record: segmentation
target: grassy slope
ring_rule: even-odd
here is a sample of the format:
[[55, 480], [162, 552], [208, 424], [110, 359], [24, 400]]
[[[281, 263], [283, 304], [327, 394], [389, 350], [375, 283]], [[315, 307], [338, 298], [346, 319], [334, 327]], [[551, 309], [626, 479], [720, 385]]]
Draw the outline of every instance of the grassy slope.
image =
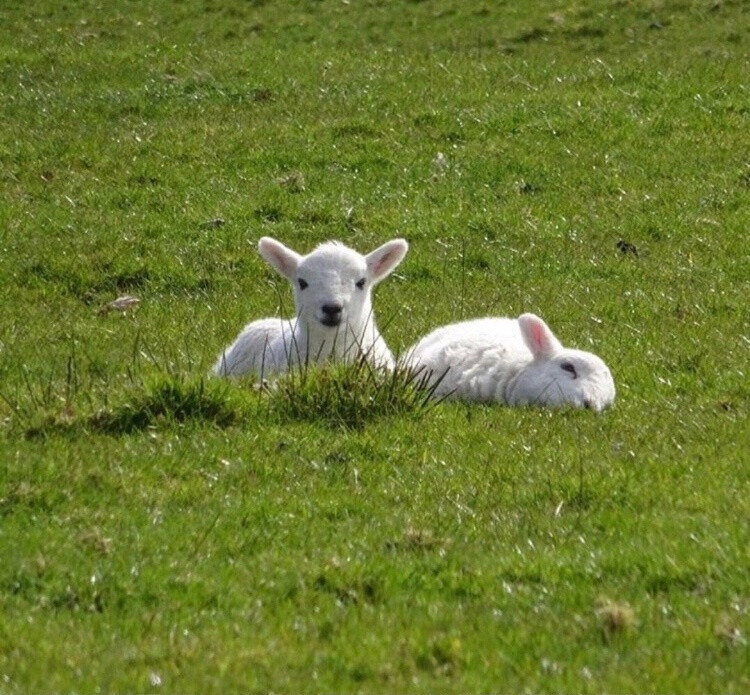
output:
[[[0, 601], [0, 689], [10, 691], [185, 691], [747, 691], [748, 579], [748, 241], [748, 15], [739, 1], [563, 4], [352, 3], [121, 2], [113, 10], [90, 3], [4, 3], [0, 13], [0, 234], [0, 373], [6, 421], [0, 448]], [[413, 243], [405, 264], [378, 290], [377, 311], [392, 346], [401, 350], [434, 325], [465, 316], [538, 310], [568, 343], [594, 347], [613, 367], [619, 390], [618, 406], [604, 417], [443, 404], [420, 421], [387, 418], [350, 432], [313, 422], [282, 423], [259, 415], [227, 429], [199, 423], [169, 423], [124, 436], [63, 434], [28, 439], [23, 432], [48, 414], [77, 418], [130, 397], [131, 382], [155, 371], [200, 374], [245, 320], [289, 306], [288, 290], [257, 257], [253, 243], [266, 232], [302, 249], [336, 236], [365, 251], [397, 233]], [[635, 624], [609, 635], [594, 611], [601, 596], [631, 604]], [[126, 291], [143, 299], [133, 316], [97, 315], [98, 306]], [[304, 191], [278, 183], [292, 172], [302, 172]], [[620, 238], [636, 245], [638, 258], [615, 249]], [[433, 164], [442, 151], [449, 167]]]

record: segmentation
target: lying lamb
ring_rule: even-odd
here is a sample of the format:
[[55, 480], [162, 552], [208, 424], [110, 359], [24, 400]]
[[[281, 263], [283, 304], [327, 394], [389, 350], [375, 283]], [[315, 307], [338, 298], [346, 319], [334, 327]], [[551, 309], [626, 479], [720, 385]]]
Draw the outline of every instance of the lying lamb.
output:
[[247, 325], [232, 344], [221, 353], [213, 369], [215, 375], [235, 377], [252, 371], [261, 377], [288, 370], [292, 364], [319, 364], [327, 361], [350, 362], [362, 355], [375, 367], [393, 368], [394, 360], [374, 321], [371, 292], [373, 287], [388, 275], [403, 259], [408, 249], [408, 243], [402, 239], [391, 240], [365, 256], [337, 242], [323, 243], [306, 256], [302, 256], [270, 237], [262, 237], [258, 246], [261, 256], [293, 285], [296, 317], [291, 319], [268, 318], [255, 321]]
[[615, 396], [615, 385], [609, 369], [601, 359], [592, 353], [564, 348], [544, 321], [536, 315], [526, 313], [517, 318], [484, 318], [441, 327], [426, 336], [404, 354], [403, 362], [416, 369], [422, 368], [430, 371], [433, 382], [442, 376], [434, 394], [469, 401], [494, 401], [513, 406], [522, 405], [558, 406], [566, 404], [601, 411], [613, 403]]

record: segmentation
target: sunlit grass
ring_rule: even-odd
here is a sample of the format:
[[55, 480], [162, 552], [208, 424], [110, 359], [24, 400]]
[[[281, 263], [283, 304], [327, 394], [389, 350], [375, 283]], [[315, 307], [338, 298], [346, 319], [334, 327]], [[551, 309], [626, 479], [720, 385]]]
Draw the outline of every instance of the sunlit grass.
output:
[[[474, 4], [445, 0], [377, 2], [81, 2], [4, 3], [0, 9], [0, 507], [1, 692], [747, 692], [748, 619], [748, 324], [750, 196], [747, 150], [748, 13], [740, 2]], [[271, 388], [208, 377], [209, 365], [249, 319], [292, 313], [289, 288], [255, 252], [262, 235], [273, 235], [303, 253], [333, 237], [363, 252], [395, 236], [409, 239], [409, 255], [373, 298], [379, 326], [395, 354], [440, 324], [481, 315], [541, 314], [566, 345], [594, 351], [612, 367], [619, 398], [605, 415], [428, 401], [418, 375], [372, 373], [365, 365], [296, 371]]]

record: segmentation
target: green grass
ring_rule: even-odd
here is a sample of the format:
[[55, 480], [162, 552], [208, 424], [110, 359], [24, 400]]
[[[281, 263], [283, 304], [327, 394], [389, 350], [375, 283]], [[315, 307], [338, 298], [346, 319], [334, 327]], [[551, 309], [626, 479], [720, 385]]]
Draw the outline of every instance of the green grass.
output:
[[[319, 2], [201, 1], [23, 3], [11, 0], [0, 6], [0, 490], [0, 692], [747, 692], [750, 594], [748, 378], [750, 269], [750, 14], [742, 1], [468, 3], [456, 0]], [[398, 235], [412, 243], [403, 265], [377, 290], [376, 314], [391, 347], [400, 352], [434, 326], [472, 316], [539, 312], [567, 344], [599, 353], [611, 365], [619, 391], [616, 408], [602, 415], [442, 403], [424, 410], [403, 380], [396, 389], [351, 369], [304, 376], [273, 393], [205, 379], [208, 367], [247, 320], [292, 309], [290, 291], [254, 251], [264, 233], [303, 251], [334, 237], [364, 252]], [[124, 292], [142, 301], [126, 315], [98, 310]]]
[[[4, 399], [17, 418], [26, 424], [26, 438], [48, 437], [55, 434], [86, 435], [93, 433], [120, 435], [153, 429], [167, 429], [192, 424], [212, 424], [222, 429], [260, 419], [271, 425], [300, 421], [344, 429], [361, 429], [379, 418], [402, 418], [419, 419], [445, 399], [434, 395], [445, 374], [433, 374], [422, 368], [416, 369], [398, 366], [390, 372], [373, 369], [363, 357], [350, 364], [333, 365], [324, 370], [302, 365], [271, 381], [258, 382], [257, 376], [249, 375], [240, 389], [223, 380], [199, 378], [188, 380], [180, 376], [158, 376], [129, 389], [122, 402], [113, 407], [106, 407], [89, 414], [74, 413], [69, 395], [70, 387], [66, 386], [67, 397], [61, 413], [55, 414], [53, 408], [41, 406], [45, 398], [34, 398], [31, 388], [31, 407], [23, 408], [17, 400]], [[51, 396], [51, 386], [45, 394]]]

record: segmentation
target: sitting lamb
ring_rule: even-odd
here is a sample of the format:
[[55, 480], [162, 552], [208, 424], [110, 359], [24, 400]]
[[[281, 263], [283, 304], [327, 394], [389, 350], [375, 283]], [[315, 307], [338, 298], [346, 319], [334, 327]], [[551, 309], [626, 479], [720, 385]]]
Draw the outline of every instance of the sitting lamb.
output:
[[528, 313], [517, 318], [484, 318], [441, 327], [426, 336], [406, 352], [402, 361], [413, 368], [429, 370], [433, 382], [442, 377], [435, 390], [435, 395], [470, 401], [498, 402], [513, 406], [523, 405], [558, 406], [566, 404], [601, 411], [613, 403], [615, 396], [615, 385], [609, 369], [601, 359], [592, 353], [564, 348], [544, 321], [536, 315]]
[[388, 275], [403, 259], [408, 249], [408, 243], [402, 239], [392, 240], [364, 256], [338, 242], [328, 242], [320, 245], [306, 256], [302, 256], [270, 237], [262, 237], [258, 246], [260, 255], [293, 285], [296, 317], [291, 319], [275, 318], [260, 319], [247, 325], [232, 344], [221, 352], [212, 372], [220, 376], [237, 376], [254, 371], [260, 378], [288, 370], [294, 364], [320, 364], [327, 361], [350, 362], [362, 355], [374, 366], [391, 369], [394, 365], [393, 357], [378, 330], [374, 320], [371, 293], [374, 286]]

